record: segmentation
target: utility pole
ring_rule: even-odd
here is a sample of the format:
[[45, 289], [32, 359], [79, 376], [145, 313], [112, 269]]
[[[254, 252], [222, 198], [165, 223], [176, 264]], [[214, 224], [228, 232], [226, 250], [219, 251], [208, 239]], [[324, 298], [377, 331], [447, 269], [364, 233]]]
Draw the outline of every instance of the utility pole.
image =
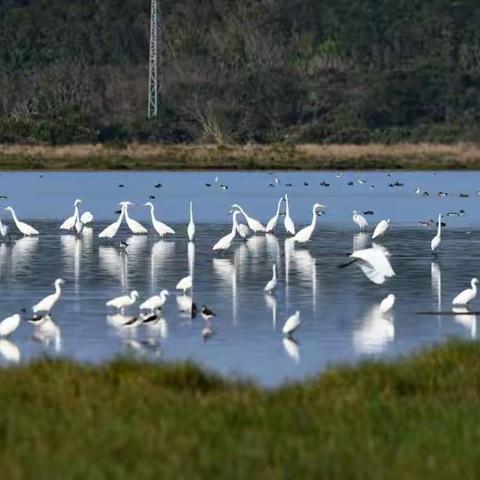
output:
[[149, 51], [149, 69], [148, 92], [148, 110], [147, 114], [148, 118], [156, 118], [158, 114], [158, 98], [162, 90], [162, 60], [160, 22], [161, 22], [160, 15], [159, 0], [151, 0], [150, 36]]

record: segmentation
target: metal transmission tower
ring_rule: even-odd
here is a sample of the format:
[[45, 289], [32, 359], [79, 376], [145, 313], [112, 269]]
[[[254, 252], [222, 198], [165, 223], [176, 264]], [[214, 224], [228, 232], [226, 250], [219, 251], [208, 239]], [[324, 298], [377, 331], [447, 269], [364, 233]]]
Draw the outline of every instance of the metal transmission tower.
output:
[[162, 73], [161, 68], [162, 64], [161, 55], [161, 45], [160, 16], [159, 0], [151, 0], [150, 38], [149, 55], [149, 70], [148, 93], [148, 111], [147, 115], [149, 119], [157, 117], [158, 111], [158, 97], [162, 89]]

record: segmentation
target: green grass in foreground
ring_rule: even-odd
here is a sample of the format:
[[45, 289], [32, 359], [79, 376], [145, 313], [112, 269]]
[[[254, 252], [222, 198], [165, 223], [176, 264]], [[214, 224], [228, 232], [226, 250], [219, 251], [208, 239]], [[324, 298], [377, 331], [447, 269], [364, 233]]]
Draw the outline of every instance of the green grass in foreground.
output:
[[158, 366], [121, 360], [102, 367], [82, 366], [60, 361], [41, 361], [29, 365], [0, 370], [0, 470], [4, 479], [36, 478], [57, 479], [231, 478], [343, 478], [374, 479], [477, 478], [480, 470], [480, 349], [478, 344], [455, 344], [435, 349], [411, 359], [391, 364], [366, 364], [357, 368], [336, 369], [308, 382], [268, 392], [251, 385], [223, 381], [190, 365]]

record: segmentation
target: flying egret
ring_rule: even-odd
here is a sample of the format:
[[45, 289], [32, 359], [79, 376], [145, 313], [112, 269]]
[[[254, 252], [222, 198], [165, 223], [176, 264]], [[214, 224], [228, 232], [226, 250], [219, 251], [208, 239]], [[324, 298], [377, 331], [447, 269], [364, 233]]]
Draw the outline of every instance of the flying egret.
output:
[[32, 307], [33, 313], [36, 315], [44, 316], [50, 313], [54, 306], [60, 298], [62, 292], [61, 288], [65, 282], [62, 278], [57, 278], [54, 283], [55, 289], [55, 293], [49, 295], [39, 302]]
[[395, 302], [395, 295], [393, 294], [389, 294], [388, 296], [384, 298], [380, 304], [379, 308], [381, 313], [384, 314], [388, 313], [393, 307]]
[[243, 208], [238, 205], [239, 204], [235, 204], [230, 208], [239, 210], [241, 212], [245, 219], [249, 228], [256, 234], [258, 233], [256, 232], [265, 232], [265, 227], [257, 220], [247, 215]]
[[289, 337], [300, 327], [301, 323], [300, 317], [300, 313], [297, 309], [297, 311], [287, 319], [282, 329], [282, 333]]
[[149, 310], [152, 312], [157, 309], [161, 309], [166, 302], [169, 295], [169, 290], [162, 290], [159, 295], [152, 296], [140, 305], [140, 310]]
[[[144, 206], [150, 207], [150, 211], [152, 224], [155, 230], [159, 235], [162, 239], [166, 234], [175, 234], [175, 231], [170, 227], [155, 218], [154, 209], [155, 209], [154, 205], [150, 202], [148, 202], [143, 205]], [[190, 224], [189, 227], [190, 229]]]
[[188, 275], [180, 280], [177, 284], [176, 287], [177, 290], [182, 290], [184, 294], [188, 291], [192, 289], [193, 284], [193, 280], [191, 275]]
[[[5, 337], [9, 336], [17, 329], [21, 322], [21, 315], [18, 313], [8, 317], [4, 319], [0, 322], [0, 337]], [[23, 313], [26, 310], [22, 310]]]
[[120, 215], [119, 216], [117, 220], [112, 224], [106, 227], [98, 236], [100, 238], [105, 238], [112, 239], [117, 233], [123, 220], [125, 213], [125, 208], [126, 207], [122, 206]]
[[392, 220], [388, 219], [386, 220], [381, 220], [377, 225], [374, 231], [372, 236], [372, 240], [373, 240], [384, 235], [390, 226]]
[[114, 298], [106, 302], [106, 306], [113, 307], [118, 310], [121, 310], [122, 314], [126, 307], [133, 305], [137, 300], [140, 294], [136, 290], [132, 290], [129, 295], [125, 295]]
[[272, 277], [270, 281], [268, 282], [264, 288], [264, 291], [267, 293], [272, 294], [275, 289], [277, 285], [276, 265], [277, 264], [273, 264], [272, 267]]
[[20, 221], [17, 217], [15, 212], [13, 208], [9, 206], [5, 208], [5, 210], [10, 211], [13, 218], [13, 220], [17, 228], [23, 235], [27, 236], [38, 235], [39, 233], [36, 229], [24, 222]]
[[280, 212], [280, 208], [281, 204], [285, 199], [283, 196], [282, 198], [280, 198], [277, 205], [277, 209], [275, 215], [269, 220], [265, 229], [266, 233], [273, 233], [277, 225]]
[[[128, 227], [133, 234], [148, 234], [147, 229], [137, 221], [131, 218], [128, 213], [128, 207], [135, 204], [129, 201], [125, 201], [118, 204], [124, 207], [125, 215], [126, 222]], [[152, 219], [153, 217], [153, 204], [152, 206]]]
[[433, 238], [431, 242], [431, 247], [432, 253], [436, 254], [436, 253], [440, 246], [441, 242], [441, 229], [442, 221], [441, 223], [442, 214], [438, 214], [438, 221], [437, 234]]
[[374, 247], [370, 248], [357, 250], [350, 255], [351, 261], [338, 267], [343, 268], [353, 263], [357, 264], [363, 272], [373, 283], [380, 284], [384, 283], [386, 279], [395, 276], [395, 272], [393, 270], [386, 254], [382, 248]]
[[305, 243], [309, 241], [315, 229], [317, 217], [317, 208], [326, 208], [323, 204], [315, 203], [312, 208], [312, 219], [311, 224], [298, 231], [294, 237], [292, 241], [300, 243]]
[[63, 222], [59, 228], [59, 229], [66, 230], [72, 230], [75, 226], [76, 222], [79, 217], [79, 206], [82, 202], [82, 200], [77, 198], [74, 203], [74, 214]]
[[480, 281], [476, 278], [471, 279], [471, 288], [466, 289], [457, 295], [452, 301], [452, 305], [457, 306], [465, 306], [476, 297], [477, 293], [477, 285]]
[[351, 213], [353, 214], [352, 218], [355, 224], [357, 224], [361, 231], [365, 230], [368, 226], [368, 223], [364, 216], [360, 214], [355, 210]]
[[239, 211], [234, 209], [232, 217], [232, 228], [231, 232], [223, 237], [218, 241], [216, 243], [212, 248], [212, 250], [217, 251], [226, 250], [230, 248], [231, 244], [234, 239], [236, 235], [237, 229], [237, 216], [239, 213]]
[[195, 225], [193, 219], [193, 208], [192, 201], [190, 201], [189, 209], [190, 217], [190, 218], [187, 230], [189, 241], [193, 241], [195, 234]]
[[285, 213], [284, 222], [284, 226], [287, 233], [291, 235], [295, 235], [295, 226], [293, 221], [290, 216], [289, 207], [288, 195], [286, 193], [285, 195], [286, 209]]

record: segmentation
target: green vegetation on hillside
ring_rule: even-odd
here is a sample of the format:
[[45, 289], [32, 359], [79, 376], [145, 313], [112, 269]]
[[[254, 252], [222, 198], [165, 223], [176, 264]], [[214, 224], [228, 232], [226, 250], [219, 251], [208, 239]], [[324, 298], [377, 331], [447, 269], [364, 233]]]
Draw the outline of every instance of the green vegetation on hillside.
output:
[[301, 143], [436, 142], [475, 141], [480, 139], [480, 3], [476, 0], [246, 0], [234, 3], [228, 0], [161, 0], [164, 56], [164, 93], [159, 121], [145, 122], [149, 0], [3, 0], [0, 4], [0, 143], [46, 143], [151, 141], [172, 142], [205, 141], [219, 143]]
[[121, 360], [102, 366], [80, 366], [69, 362], [43, 360], [32, 364], [0, 370], [0, 466], [3, 478], [14, 479], [141, 478], [272, 479], [279, 478], [426, 479], [478, 478], [478, 444], [480, 440], [480, 353], [478, 344], [455, 344], [440, 347], [408, 360], [387, 364], [370, 363], [356, 368], [334, 369], [308, 382], [268, 392], [247, 383], [234, 383], [203, 372], [191, 365], [157, 365]]

